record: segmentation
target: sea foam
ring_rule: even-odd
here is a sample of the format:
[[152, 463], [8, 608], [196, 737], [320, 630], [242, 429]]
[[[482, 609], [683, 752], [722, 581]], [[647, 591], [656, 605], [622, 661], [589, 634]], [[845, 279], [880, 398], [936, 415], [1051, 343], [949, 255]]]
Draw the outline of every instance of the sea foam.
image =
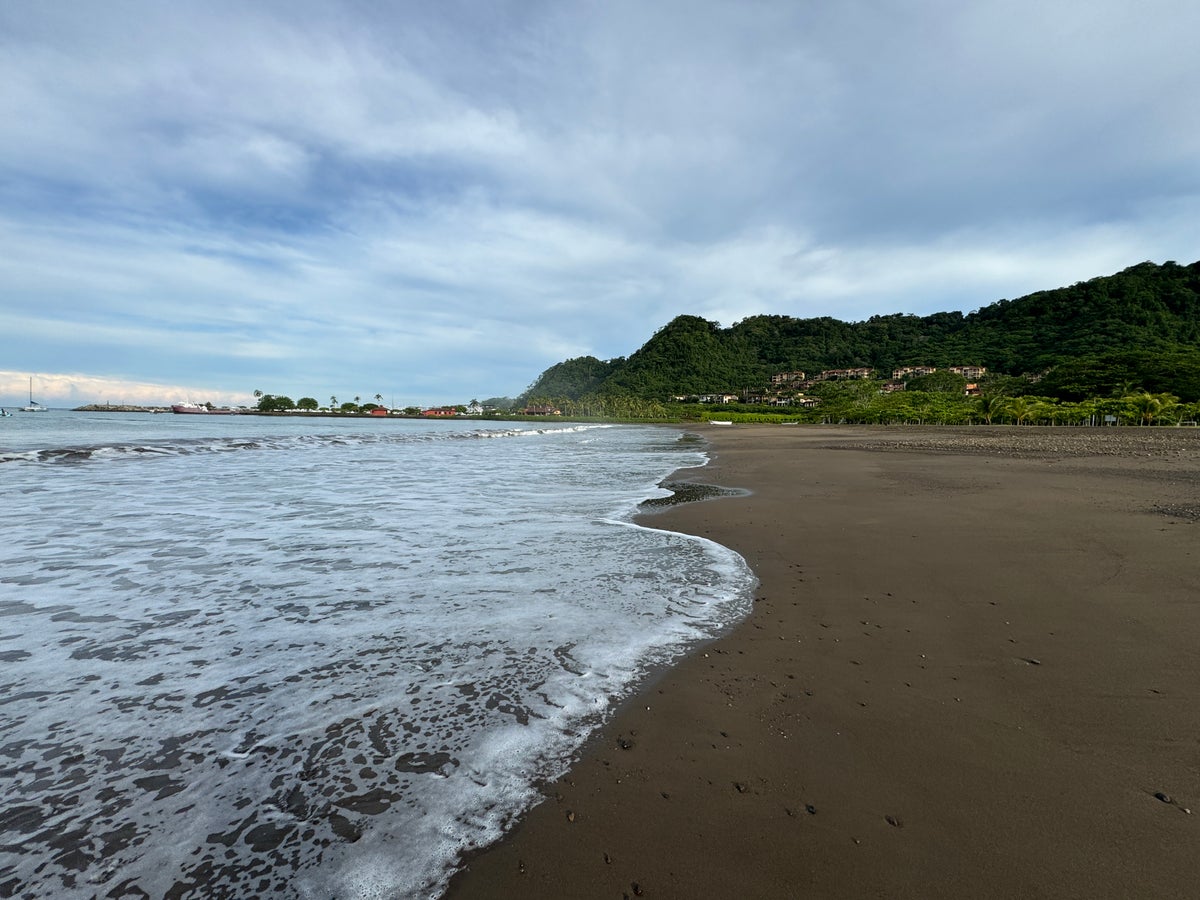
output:
[[276, 891], [298, 897], [425, 897], [439, 894], [461, 854], [495, 840], [537, 797], [537, 784], [562, 773], [589, 733], [651, 671], [745, 614], [754, 579], [738, 556], [706, 540], [632, 524], [631, 512], [671, 470], [705, 462], [700, 447], [668, 429], [569, 425], [522, 427], [429, 423], [299, 421], [229, 417], [184, 426], [151, 416], [76, 428], [51, 414], [46, 437], [1, 450], [8, 491], [0, 522], [10, 539], [0, 551], [1, 694], [0, 784], [8, 808], [0, 816], [0, 892], [74, 898], [142, 890], [154, 896], [242, 897]]

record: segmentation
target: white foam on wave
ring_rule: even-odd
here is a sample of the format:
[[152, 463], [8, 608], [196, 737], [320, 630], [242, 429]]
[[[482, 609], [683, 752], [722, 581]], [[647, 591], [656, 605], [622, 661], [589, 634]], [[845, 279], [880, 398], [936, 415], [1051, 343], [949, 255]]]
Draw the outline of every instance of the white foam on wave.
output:
[[[646, 673], [744, 613], [753, 579], [735, 554], [702, 538], [642, 528], [627, 515], [675, 467], [703, 463], [703, 455], [661, 430], [582, 426], [544, 432], [511, 444], [443, 439], [444, 429], [402, 434], [264, 433], [200, 437], [191, 448], [255, 444], [256, 452], [167, 454], [142, 464], [71, 466], [46, 479], [35, 466], [13, 470], [0, 524], [15, 540], [0, 550], [0, 609], [8, 632], [0, 747], [7, 757], [0, 788], [20, 814], [0, 822], [0, 845], [28, 847], [24, 854], [0, 853], [0, 890], [10, 876], [62, 898], [87, 897], [115, 888], [115, 872], [155, 896], [202, 879], [219, 895], [249, 895], [263, 883], [311, 897], [430, 896], [444, 886], [460, 853], [493, 840], [535, 799], [535, 784], [560, 773], [586, 736]], [[65, 791], [78, 799], [70, 809], [53, 805]], [[51, 834], [71, 834], [71, 848], [53, 845]]]

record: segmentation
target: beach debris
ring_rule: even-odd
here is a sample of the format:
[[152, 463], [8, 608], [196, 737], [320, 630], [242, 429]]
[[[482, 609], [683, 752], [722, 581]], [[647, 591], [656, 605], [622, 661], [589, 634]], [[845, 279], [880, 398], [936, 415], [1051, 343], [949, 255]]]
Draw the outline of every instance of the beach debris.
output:
[[903, 820], [901, 818], [888, 814], [890, 815], [885, 815], [885, 821], [890, 825], [897, 828], [904, 828]]
[[630, 750], [634, 745], [634, 743], [626, 738], [622, 737], [619, 737], [617, 742], [620, 749], [625, 750]]
[[1185, 814], [1191, 815], [1191, 810], [1181, 804], [1174, 798], [1162, 791], [1157, 791], [1152, 795], [1162, 803], [1174, 806], [1179, 809]]
[[523, 859], [518, 859], [518, 870], [521, 875], [526, 874], [527, 870]]
[[1033, 658], [1020, 657], [1021, 661], [1022, 661], [1029, 665], [1038, 666], [1042, 664], [1039, 659]]
[[808, 814], [812, 815], [816, 815], [817, 811], [816, 807], [811, 803], [805, 805], [805, 810]]
[[569, 823], [575, 821], [575, 813], [569, 809], [566, 813], [566, 819]]
[[635, 897], [636, 896], [643, 896], [643, 890], [638, 882], [631, 882], [631, 889]]
[[738, 782], [733, 782], [734, 787], [738, 793], [743, 793], [747, 792], [748, 788], [744, 783]]
[[604, 863], [611, 865], [612, 861], [612, 856], [608, 853], [606, 851], [603, 855]]

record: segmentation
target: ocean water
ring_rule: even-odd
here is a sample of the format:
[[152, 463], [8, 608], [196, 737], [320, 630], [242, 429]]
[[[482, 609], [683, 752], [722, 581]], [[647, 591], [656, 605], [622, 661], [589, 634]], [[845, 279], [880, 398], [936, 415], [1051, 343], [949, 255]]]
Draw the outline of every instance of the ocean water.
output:
[[462, 853], [494, 841], [537, 797], [538, 782], [561, 774], [590, 732], [652, 671], [741, 618], [748, 609], [755, 579], [737, 554], [703, 539], [640, 527], [630, 520], [638, 502], [668, 493], [656, 486], [670, 471], [705, 463], [702, 443], [673, 429], [618, 426], [99, 414], [57, 411], [0, 419], [0, 869], [0, 897], [406, 898], [439, 896]]

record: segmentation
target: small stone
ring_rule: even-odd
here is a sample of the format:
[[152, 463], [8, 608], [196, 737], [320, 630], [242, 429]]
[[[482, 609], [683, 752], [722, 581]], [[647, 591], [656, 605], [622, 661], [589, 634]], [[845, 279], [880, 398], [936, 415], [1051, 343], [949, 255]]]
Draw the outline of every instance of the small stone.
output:
[[811, 804], [806, 804], [805, 807], [806, 812], [811, 815], [816, 815], [817, 811], [815, 806]]
[[886, 814], [885, 819], [889, 825], [898, 828], [904, 828], [901, 818]]
[[575, 822], [575, 815], [573, 811], [568, 810], [566, 813], [566, 818], [568, 822]]
[[1175, 801], [1168, 795], [1161, 791], [1159, 791], [1154, 794], [1154, 797], [1164, 803], [1171, 804]]

